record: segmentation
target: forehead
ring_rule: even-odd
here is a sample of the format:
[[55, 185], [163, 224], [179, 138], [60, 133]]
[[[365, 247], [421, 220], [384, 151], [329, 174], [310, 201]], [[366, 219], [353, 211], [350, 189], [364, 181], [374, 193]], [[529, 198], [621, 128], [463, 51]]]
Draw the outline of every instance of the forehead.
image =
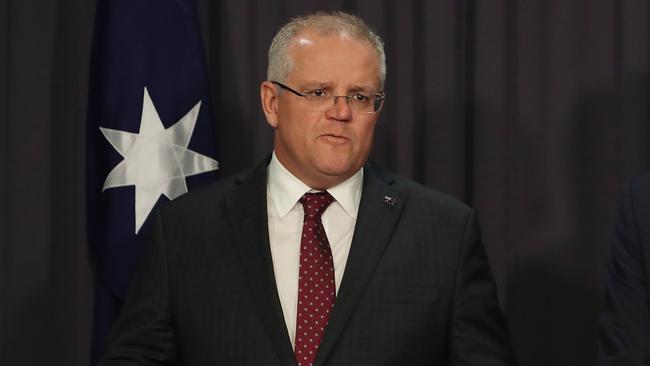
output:
[[343, 86], [359, 86], [375, 89], [379, 87], [379, 62], [377, 52], [369, 41], [356, 38], [346, 34], [320, 35], [313, 31], [308, 30], [300, 33], [292, 40], [288, 50], [293, 66], [287, 78], [290, 81], [298, 83], [311, 82], [324, 83]]

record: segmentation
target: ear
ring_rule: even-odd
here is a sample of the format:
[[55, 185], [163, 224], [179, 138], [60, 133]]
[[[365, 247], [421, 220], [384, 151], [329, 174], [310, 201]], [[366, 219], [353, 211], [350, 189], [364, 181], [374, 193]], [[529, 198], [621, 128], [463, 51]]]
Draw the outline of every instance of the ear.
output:
[[278, 99], [276, 93], [278, 93], [277, 87], [269, 81], [262, 81], [260, 88], [260, 92], [262, 108], [266, 118], [268, 124], [273, 128], [277, 128], [278, 124]]

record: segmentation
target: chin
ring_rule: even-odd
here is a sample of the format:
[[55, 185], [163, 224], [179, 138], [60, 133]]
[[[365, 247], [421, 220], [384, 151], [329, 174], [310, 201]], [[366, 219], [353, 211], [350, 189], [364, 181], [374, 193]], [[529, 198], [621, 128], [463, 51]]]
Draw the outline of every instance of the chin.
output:
[[333, 177], [340, 177], [351, 176], [359, 169], [348, 160], [344, 161], [335, 160], [321, 163], [318, 167], [321, 172], [325, 175]]

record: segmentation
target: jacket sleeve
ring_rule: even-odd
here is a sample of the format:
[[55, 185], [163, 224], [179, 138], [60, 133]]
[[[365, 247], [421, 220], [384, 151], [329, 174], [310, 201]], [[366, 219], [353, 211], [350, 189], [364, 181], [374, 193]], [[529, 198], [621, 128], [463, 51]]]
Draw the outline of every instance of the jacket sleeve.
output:
[[167, 279], [167, 263], [164, 242], [164, 231], [160, 214], [156, 213], [153, 226], [135, 277], [132, 283], [118, 319], [112, 330], [109, 340], [108, 349], [100, 365], [105, 366], [136, 366], [173, 365], [175, 356], [174, 335], [171, 317]]
[[516, 365], [515, 357], [510, 342], [506, 322], [499, 305], [495, 283], [490, 268], [485, 251], [480, 239], [480, 231], [476, 217], [473, 211], [468, 215], [465, 230], [463, 244], [460, 251], [452, 310], [450, 364], [454, 366], [467, 366], [471, 365], [492, 366]]
[[628, 185], [622, 194], [621, 207], [615, 234], [607, 264], [605, 278], [605, 298], [604, 305], [600, 318], [599, 347], [599, 365], [603, 366], [626, 365], [646, 365], [650, 363], [650, 356], [648, 352], [650, 336], [650, 307], [648, 295], [647, 276], [644, 260], [645, 254], [640, 235], [639, 224], [635, 206], [644, 205], [633, 196], [632, 185]]

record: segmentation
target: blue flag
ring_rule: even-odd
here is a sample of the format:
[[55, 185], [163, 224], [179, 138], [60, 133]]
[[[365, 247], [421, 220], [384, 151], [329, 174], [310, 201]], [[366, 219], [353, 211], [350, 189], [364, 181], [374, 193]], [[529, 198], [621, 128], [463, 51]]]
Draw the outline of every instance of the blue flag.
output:
[[97, 9], [91, 64], [87, 137], [88, 235], [94, 260], [96, 282], [93, 328], [93, 364], [103, 352], [107, 335], [117, 315], [142, 250], [143, 238], [147, 235], [148, 217], [159, 203], [176, 198], [196, 185], [215, 179], [217, 167], [215, 139], [209, 106], [209, 88], [195, 0], [100, 0]]

